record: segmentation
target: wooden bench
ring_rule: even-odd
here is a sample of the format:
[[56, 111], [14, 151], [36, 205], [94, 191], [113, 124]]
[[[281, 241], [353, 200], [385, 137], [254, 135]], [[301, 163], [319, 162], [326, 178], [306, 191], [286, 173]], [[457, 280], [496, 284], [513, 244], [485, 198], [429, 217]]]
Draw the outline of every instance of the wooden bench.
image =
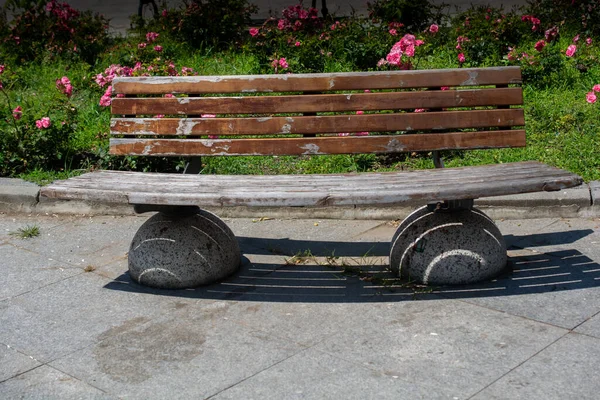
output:
[[491, 220], [471, 206], [477, 197], [558, 190], [583, 183], [579, 176], [535, 161], [460, 168], [443, 168], [439, 151], [520, 147], [526, 145], [522, 104], [521, 73], [518, 67], [495, 68], [280, 75], [115, 78], [112, 93], [126, 95], [112, 99], [110, 153], [119, 155], [196, 157], [200, 156], [279, 155], [310, 156], [340, 154], [432, 152], [436, 169], [382, 173], [310, 175], [201, 175], [197, 166], [191, 175], [113, 171], [95, 171], [44, 187], [41, 195], [54, 198], [117, 202], [135, 205], [137, 211], [159, 211], [136, 234], [129, 255], [130, 274], [140, 283], [160, 287], [188, 287], [212, 282], [233, 273], [240, 264], [239, 248], [231, 231], [219, 218], [198, 208], [209, 206], [279, 206], [322, 207], [334, 205], [394, 205], [417, 199], [427, 205], [405, 220], [392, 240], [391, 268], [405, 276], [428, 283], [464, 283], [485, 279], [498, 273], [506, 263], [506, 249], [501, 235]]

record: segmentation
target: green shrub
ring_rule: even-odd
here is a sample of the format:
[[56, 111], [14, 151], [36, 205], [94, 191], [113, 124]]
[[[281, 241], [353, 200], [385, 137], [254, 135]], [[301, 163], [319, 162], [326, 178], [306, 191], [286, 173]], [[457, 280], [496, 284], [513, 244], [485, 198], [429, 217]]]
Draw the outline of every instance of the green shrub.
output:
[[224, 49], [232, 47], [242, 39], [247, 32], [247, 26], [250, 22], [250, 17], [258, 8], [254, 5], [249, 4], [247, 0], [184, 0], [183, 6], [172, 9], [164, 8], [161, 14], [147, 23], [137, 17], [133, 18], [135, 32], [143, 37], [150, 30], [169, 37], [178, 42], [184, 42], [187, 46], [195, 49], [212, 48]]
[[41, 61], [49, 58], [64, 57], [70, 59], [80, 59], [92, 64], [97, 56], [107, 48], [111, 41], [108, 35], [108, 20], [101, 16], [88, 11], [81, 12], [72, 8], [66, 3], [59, 3], [55, 0], [47, 2], [40, 0], [12, 0], [7, 3], [8, 7], [14, 10], [16, 16], [12, 22], [4, 24], [4, 28], [0, 30], [3, 53], [14, 62]]
[[441, 23], [444, 17], [444, 10], [447, 5], [435, 5], [427, 0], [420, 1], [402, 0], [375, 0], [373, 3], [367, 2], [369, 17], [377, 22], [381, 22], [385, 24], [392, 22], [401, 23], [408, 32], [418, 32], [422, 31], [432, 23]]
[[65, 162], [69, 159], [70, 141], [77, 128], [77, 110], [70, 101], [71, 91], [65, 91], [65, 85], [56, 82], [57, 90], [49, 96], [33, 93], [27, 97], [17, 96], [14, 102], [8, 94], [12, 86], [16, 84], [16, 73], [7, 69], [2, 75], [3, 88], [0, 89], [3, 100], [0, 104], [0, 160], [0, 175], [15, 175], [31, 169], [40, 168], [57, 170], [72, 167]]

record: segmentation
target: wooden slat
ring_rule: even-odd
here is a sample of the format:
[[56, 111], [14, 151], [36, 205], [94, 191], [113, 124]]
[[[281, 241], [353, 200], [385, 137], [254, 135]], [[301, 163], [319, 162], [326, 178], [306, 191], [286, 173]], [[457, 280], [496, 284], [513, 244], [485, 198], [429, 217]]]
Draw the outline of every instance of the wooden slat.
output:
[[413, 109], [418, 108], [439, 108], [489, 106], [506, 106], [522, 104], [523, 100], [521, 87], [516, 88], [455, 90], [450, 90], [372, 93], [281, 96], [265, 96], [178, 98], [112, 98], [112, 113], [119, 115], [148, 115], [163, 114], [167, 115], [218, 114], [253, 114], [326, 112]]
[[[214, 176], [200, 175], [186, 176], [174, 174], [163, 174], [164, 180], [155, 180], [153, 174], [127, 172], [99, 173], [89, 173], [80, 178], [57, 182], [42, 188], [41, 194], [46, 197], [98, 201], [127, 202], [131, 204], [159, 204], [213, 206], [301, 206], [396, 204], [417, 200], [422, 202], [472, 198], [550, 190], [559, 190], [581, 184], [583, 180], [574, 174], [536, 162], [524, 162], [483, 166], [375, 174], [310, 175], [310, 184], [299, 181], [308, 177], [300, 175], [258, 176], [251, 177], [223, 175], [217, 176], [222, 186], [207, 185], [206, 180], [215, 180]], [[165, 182], [187, 183], [183, 188], [168, 187]], [[105, 181], [109, 178], [113, 181], [121, 173], [121, 182]], [[81, 181], [86, 182], [85, 187], [78, 186]], [[363, 187], [367, 181], [371, 184], [367, 189]], [[390, 178], [395, 184], [388, 184]]]
[[334, 154], [387, 153], [457, 149], [473, 149], [515, 147], [525, 146], [525, 130], [499, 131], [457, 132], [456, 133], [399, 135], [361, 137], [270, 138], [254, 139], [110, 139], [110, 153], [118, 155], [175, 156], [204, 155], [208, 156], [237, 155], [311, 155]]
[[522, 109], [451, 111], [441, 112], [385, 114], [276, 117], [246, 118], [112, 118], [111, 123], [111, 135], [186, 135], [191, 136], [214, 135], [257, 135], [362, 132], [432, 130], [524, 126], [524, 114]]
[[125, 77], [115, 78], [112, 83], [113, 93], [137, 94], [194, 93], [199, 94], [212, 93], [275, 92], [312, 92], [375, 89], [420, 88], [450, 86], [473, 86], [521, 83], [521, 72], [519, 67], [497, 67], [495, 68], [469, 68], [434, 70], [388, 71], [368, 72], [340, 73], [269, 75], [210, 76], [176, 77]]

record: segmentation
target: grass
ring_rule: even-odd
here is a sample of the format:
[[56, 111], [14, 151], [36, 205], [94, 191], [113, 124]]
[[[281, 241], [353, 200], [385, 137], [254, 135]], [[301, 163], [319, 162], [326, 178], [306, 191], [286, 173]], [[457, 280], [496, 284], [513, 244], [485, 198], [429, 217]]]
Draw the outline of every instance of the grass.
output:
[[38, 226], [36, 225], [27, 225], [26, 227], [20, 228], [16, 231], [8, 233], [12, 236], [18, 237], [22, 239], [27, 239], [39, 236], [40, 234], [40, 230]]
[[326, 267], [340, 272], [345, 276], [357, 278], [363, 282], [367, 282], [380, 289], [388, 291], [393, 291], [406, 289], [412, 291], [413, 295], [425, 294], [433, 292], [435, 288], [412, 281], [403, 279], [394, 275], [387, 265], [382, 268], [382, 257], [377, 257], [372, 255], [368, 252], [359, 257], [344, 257], [336, 256], [334, 252], [326, 256], [320, 256], [314, 255], [310, 249], [299, 251], [289, 258], [285, 258], [285, 264], [290, 266], [312, 264]]

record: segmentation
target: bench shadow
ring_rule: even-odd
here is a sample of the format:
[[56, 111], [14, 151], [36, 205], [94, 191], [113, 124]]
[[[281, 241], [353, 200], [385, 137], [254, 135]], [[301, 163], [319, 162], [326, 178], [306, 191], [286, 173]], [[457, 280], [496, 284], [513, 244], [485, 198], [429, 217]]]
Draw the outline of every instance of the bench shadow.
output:
[[[511, 296], [581, 289], [600, 286], [600, 264], [575, 249], [567, 249], [539, 252], [524, 250], [517, 244], [527, 247], [570, 244], [594, 231], [588, 230], [522, 236], [507, 236], [510, 257], [505, 273], [491, 281], [473, 285], [427, 287], [398, 279], [387, 269], [389, 244], [380, 242], [320, 242], [304, 240], [250, 238], [239, 238], [243, 253], [251, 259], [244, 257], [241, 269], [221, 282], [197, 288], [184, 290], [163, 290], [144, 287], [134, 283], [126, 273], [106, 285], [106, 289], [147, 293], [155, 295], [217, 300], [320, 303], [329, 302], [391, 302], [424, 299], [489, 297], [494, 296]], [[304, 252], [302, 257], [296, 256], [300, 250]]]

